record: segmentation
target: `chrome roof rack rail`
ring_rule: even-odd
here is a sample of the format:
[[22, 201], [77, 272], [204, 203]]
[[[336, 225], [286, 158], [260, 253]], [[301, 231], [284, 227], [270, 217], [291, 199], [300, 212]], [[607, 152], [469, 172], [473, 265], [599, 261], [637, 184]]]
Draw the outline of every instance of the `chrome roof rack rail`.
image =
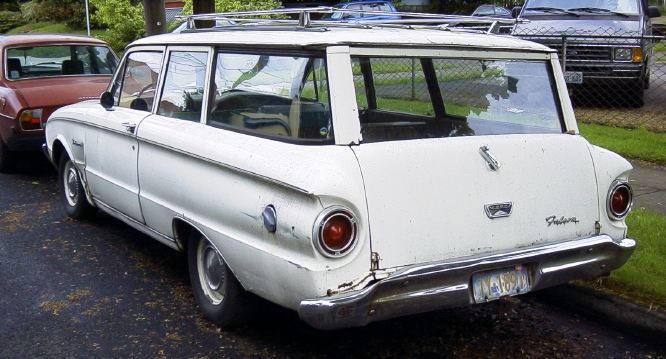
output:
[[[340, 9], [332, 7], [307, 7], [305, 8], [287, 8], [267, 10], [258, 10], [200, 14], [192, 15], [180, 15], [176, 17], [186, 20], [188, 30], [196, 29], [195, 20], [228, 21], [238, 26], [251, 25], [255, 26], [282, 25], [294, 25], [298, 28], [329, 27], [396, 27], [425, 28], [453, 30], [481, 31], [490, 34], [499, 33], [501, 26], [512, 26], [517, 23], [529, 22], [529, 20], [520, 18], [514, 19], [487, 17], [477, 17], [466, 15], [454, 15], [405, 12], [394, 12]], [[312, 14], [322, 15], [334, 13], [334, 12], [391, 16], [399, 16], [399, 19], [338, 21], [333, 21], [322, 19], [312, 19]], [[214, 29], [237, 28], [237, 26], [222, 26]], [[298, 20], [292, 19], [297, 16]]]

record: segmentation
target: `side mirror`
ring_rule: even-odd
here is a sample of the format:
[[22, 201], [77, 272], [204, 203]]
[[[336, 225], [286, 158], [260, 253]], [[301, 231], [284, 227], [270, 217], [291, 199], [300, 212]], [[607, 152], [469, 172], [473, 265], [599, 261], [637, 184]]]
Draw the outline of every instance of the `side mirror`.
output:
[[114, 102], [114, 98], [112, 94], [110, 92], [106, 91], [101, 94], [100, 99], [100, 103], [105, 109], [110, 110], [113, 106]]
[[648, 16], [649, 18], [660, 17], [661, 15], [661, 13], [658, 7], [656, 6], [648, 6]]
[[518, 6], [512, 8], [511, 15], [514, 18], [518, 18], [522, 10], [522, 7]]

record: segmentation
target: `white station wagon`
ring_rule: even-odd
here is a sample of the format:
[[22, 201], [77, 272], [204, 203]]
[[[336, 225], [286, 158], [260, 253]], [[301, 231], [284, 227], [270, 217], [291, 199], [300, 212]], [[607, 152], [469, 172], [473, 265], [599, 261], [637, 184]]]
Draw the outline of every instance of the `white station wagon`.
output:
[[[178, 251], [187, 251], [193, 292], [204, 316], [220, 326], [236, 326], [248, 318], [255, 295], [294, 310], [314, 328], [331, 329], [358, 326], [398, 316], [484, 302], [537, 290], [578, 279], [606, 274], [624, 264], [636, 247], [623, 220], [632, 207], [632, 190], [627, 181], [632, 166], [617, 154], [592, 145], [580, 136], [556, 52], [544, 46], [511, 37], [457, 28], [443, 24], [335, 23], [310, 20], [310, 10], [291, 10], [300, 13], [300, 21], [238, 19], [236, 24], [216, 29], [197, 29], [140, 39], [127, 47], [119, 69], [100, 101], [87, 101], [59, 109], [47, 120], [45, 152], [59, 170], [62, 199], [68, 216], [75, 219], [91, 218], [99, 209]], [[219, 14], [218, 21], [238, 14]]]

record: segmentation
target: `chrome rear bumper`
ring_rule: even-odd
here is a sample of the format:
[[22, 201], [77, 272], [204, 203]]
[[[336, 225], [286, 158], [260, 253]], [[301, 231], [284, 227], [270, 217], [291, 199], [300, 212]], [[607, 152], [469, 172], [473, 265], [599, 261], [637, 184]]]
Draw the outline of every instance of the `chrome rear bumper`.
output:
[[458, 307], [474, 304], [471, 281], [472, 274], [481, 271], [520, 265], [529, 267], [532, 291], [568, 282], [572, 280], [593, 277], [607, 273], [622, 266], [628, 259], [635, 249], [635, 240], [627, 238], [617, 242], [607, 235], [599, 235], [540, 246], [518, 249], [514, 251], [438, 262], [414, 265], [400, 269], [389, 277], [359, 291], [320, 298], [302, 300], [299, 306], [298, 313], [305, 322], [318, 329], [335, 329], [365, 325], [371, 322], [407, 315], [451, 307]]

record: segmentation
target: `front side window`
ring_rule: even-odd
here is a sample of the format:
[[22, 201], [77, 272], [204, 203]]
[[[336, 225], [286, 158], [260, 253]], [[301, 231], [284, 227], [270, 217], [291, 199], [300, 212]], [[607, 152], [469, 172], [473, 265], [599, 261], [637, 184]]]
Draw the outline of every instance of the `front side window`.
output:
[[505, 60], [483, 60], [448, 58], [376, 58], [358, 57], [352, 59], [356, 93], [364, 142], [458, 136], [531, 133], [559, 133], [563, 131], [562, 119], [557, 100], [553, 79], [547, 61]]
[[113, 93], [116, 105], [127, 108], [144, 111], [150, 111], [154, 101], [156, 84], [158, 79], [162, 60], [162, 52], [147, 52], [137, 51], [129, 54], [126, 59], [124, 71], [117, 79], [111, 92]]
[[184, 119], [197, 122], [200, 121], [202, 105], [203, 91], [205, 82], [207, 54], [206, 52], [189, 52], [175, 51], [170, 54], [166, 72], [166, 77], [161, 99], [158, 106], [157, 113], [168, 117]]
[[6, 50], [5, 77], [11, 80], [45, 77], [77, 75], [113, 74], [117, 66], [117, 59], [111, 49], [105, 46], [93, 45], [47, 45], [43, 46], [35, 46], [10, 48]]
[[244, 54], [220, 52], [215, 55], [214, 79], [211, 94], [207, 124], [217, 127], [233, 129], [273, 138], [307, 141], [319, 141], [332, 139], [326, 66], [323, 57], [298, 55], [290, 56], [263, 54]]

